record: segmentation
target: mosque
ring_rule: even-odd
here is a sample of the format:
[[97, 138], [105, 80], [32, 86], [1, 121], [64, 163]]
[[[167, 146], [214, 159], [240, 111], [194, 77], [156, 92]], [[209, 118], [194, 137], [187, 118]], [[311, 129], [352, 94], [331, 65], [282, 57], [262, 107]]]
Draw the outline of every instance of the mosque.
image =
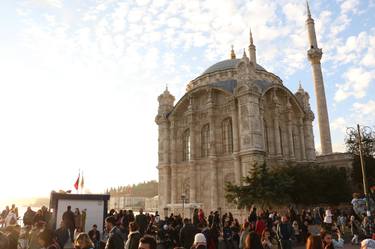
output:
[[300, 86], [295, 94], [285, 86], [280, 78], [257, 63], [256, 50], [251, 31], [249, 41], [248, 54], [244, 51], [242, 58], [237, 58], [232, 48], [230, 59], [219, 62], [211, 66], [200, 75], [188, 83], [185, 95], [175, 103], [175, 98], [167, 89], [158, 97], [159, 105], [156, 121], [159, 129], [158, 149], [159, 195], [159, 211], [179, 212], [183, 209], [201, 208], [206, 211], [217, 210], [236, 212], [235, 207], [225, 200], [225, 182], [241, 183], [241, 178], [247, 175], [253, 165], [265, 162], [271, 167], [278, 167], [288, 164], [297, 164], [312, 163], [347, 168], [351, 166], [351, 157], [346, 153], [333, 153], [331, 139], [328, 113], [321, 65], [322, 49], [318, 47], [313, 18], [307, 5], [308, 59], [311, 64], [317, 104], [317, 114], [321, 147], [321, 154], [317, 155], [314, 142], [313, 123], [315, 116], [311, 109], [309, 101], [310, 95]]

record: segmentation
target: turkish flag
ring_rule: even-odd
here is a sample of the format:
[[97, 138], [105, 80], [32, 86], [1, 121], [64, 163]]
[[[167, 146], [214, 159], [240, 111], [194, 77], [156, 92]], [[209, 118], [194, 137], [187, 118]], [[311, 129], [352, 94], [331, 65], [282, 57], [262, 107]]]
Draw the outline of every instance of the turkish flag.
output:
[[77, 179], [74, 185], [74, 187], [77, 191], [79, 187], [80, 175], [80, 174], [79, 174]]

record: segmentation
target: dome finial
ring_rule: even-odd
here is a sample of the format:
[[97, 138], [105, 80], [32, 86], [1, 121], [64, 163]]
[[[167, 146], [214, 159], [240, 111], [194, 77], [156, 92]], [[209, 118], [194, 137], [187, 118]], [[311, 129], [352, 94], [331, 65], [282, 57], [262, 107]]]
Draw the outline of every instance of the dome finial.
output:
[[298, 91], [302, 91], [303, 93], [304, 90], [302, 86], [301, 81], [299, 81], [299, 86]]
[[236, 59], [236, 56], [234, 51], [234, 47], [235, 46], [231, 45], [231, 50], [230, 59]]
[[256, 64], [256, 49], [254, 44], [252, 32], [250, 27], [250, 37], [249, 54], [250, 62], [252, 62], [255, 67]]
[[250, 29], [250, 45], [253, 45], [253, 38], [251, 28]]

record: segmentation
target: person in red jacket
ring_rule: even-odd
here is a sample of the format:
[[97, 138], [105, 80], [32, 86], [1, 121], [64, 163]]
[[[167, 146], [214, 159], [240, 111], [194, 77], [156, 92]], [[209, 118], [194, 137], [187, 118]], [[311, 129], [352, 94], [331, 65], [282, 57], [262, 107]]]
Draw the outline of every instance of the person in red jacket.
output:
[[260, 238], [263, 232], [266, 227], [266, 225], [264, 219], [261, 217], [257, 217], [257, 220], [255, 226], [255, 231], [258, 235]]

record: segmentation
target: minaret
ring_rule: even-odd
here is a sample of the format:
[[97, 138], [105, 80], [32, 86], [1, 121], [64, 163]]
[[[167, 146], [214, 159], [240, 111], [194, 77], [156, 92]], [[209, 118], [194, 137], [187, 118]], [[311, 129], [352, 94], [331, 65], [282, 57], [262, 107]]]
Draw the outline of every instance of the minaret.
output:
[[253, 41], [253, 38], [252, 33], [250, 28], [250, 39], [249, 52], [250, 62], [252, 62], [256, 67], [256, 48]]
[[306, 22], [308, 33], [309, 45], [309, 49], [307, 52], [308, 58], [311, 64], [317, 105], [318, 122], [320, 134], [321, 149], [323, 155], [332, 153], [332, 145], [331, 140], [329, 120], [326, 99], [323, 78], [320, 61], [322, 57], [322, 49], [318, 48], [317, 40], [315, 30], [314, 21], [311, 16], [308, 2], [306, 2], [307, 8], [307, 18]]

